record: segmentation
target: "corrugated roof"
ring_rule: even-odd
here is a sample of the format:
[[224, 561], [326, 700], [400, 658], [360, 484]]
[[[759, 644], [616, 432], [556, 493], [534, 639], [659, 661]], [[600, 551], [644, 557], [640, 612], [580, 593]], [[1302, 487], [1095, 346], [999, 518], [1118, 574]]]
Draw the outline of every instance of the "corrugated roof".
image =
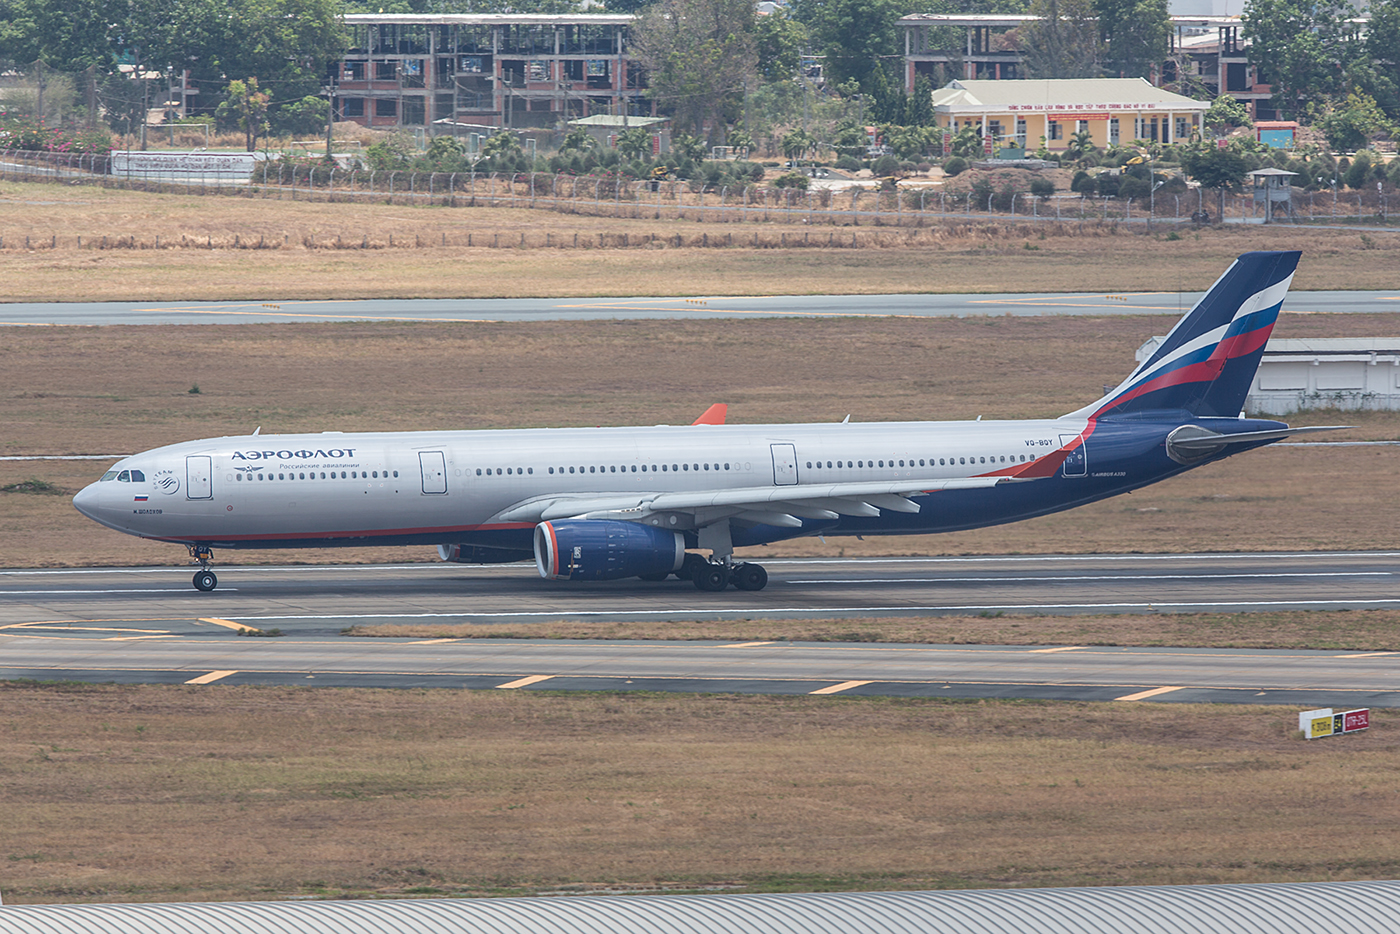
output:
[[1170, 108], [1187, 111], [1208, 109], [1210, 103], [1198, 101], [1154, 86], [1142, 78], [1089, 78], [1091, 79], [957, 80], [933, 91], [933, 105], [956, 109], [1002, 109], [1014, 106], [1035, 105], [1039, 110], [1052, 109], [1072, 110], [1115, 105], [1126, 107], [1147, 105], [1152, 109]]
[[1041, 932], [1085, 934], [1214, 934], [1393, 934], [1400, 929], [1400, 881], [1330, 883], [761, 895], [617, 896], [440, 900], [16, 906], [0, 908], [0, 930], [7, 934], [289, 934], [388, 934], [393, 931], [420, 934], [746, 934], [1030, 934]]

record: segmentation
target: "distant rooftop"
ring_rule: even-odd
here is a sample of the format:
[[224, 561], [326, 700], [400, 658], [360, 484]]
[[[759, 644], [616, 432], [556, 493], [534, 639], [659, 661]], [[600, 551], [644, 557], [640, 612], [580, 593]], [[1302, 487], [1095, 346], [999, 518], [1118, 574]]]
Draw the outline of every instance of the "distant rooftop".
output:
[[635, 128], [652, 126], [656, 124], [668, 122], [670, 118], [637, 116], [627, 116], [603, 114], [599, 114], [567, 121], [570, 126]]
[[1093, 79], [956, 80], [932, 92], [934, 106], [960, 110], [1099, 110], [1170, 109], [1178, 111], [1207, 110], [1210, 103], [1195, 100], [1154, 86], [1142, 78], [1091, 78]]

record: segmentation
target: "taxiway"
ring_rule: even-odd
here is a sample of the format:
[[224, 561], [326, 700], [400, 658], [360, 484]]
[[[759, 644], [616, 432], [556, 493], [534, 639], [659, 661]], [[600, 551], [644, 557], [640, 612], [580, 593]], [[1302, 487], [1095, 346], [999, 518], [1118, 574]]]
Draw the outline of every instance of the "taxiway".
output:
[[[376, 567], [220, 568], [221, 588], [210, 595], [194, 592], [180, 569], [0, 571], [0, 677], [153, 683], [801, 693], [1104, 700], [1143, 700], [1374, 706], [1400, 706], [1400, 653], [1119, 647], [668, 642], [532, 639], [371, 639], [346, 637], [341, 630], [356, 624], [400, 622], [528, 626], [532, 620], [583, 620], [854, 617], [998, 612], [1048, 614], [1400, 607], [1400, 553], [1072, 556], [769, 560], [770, 586], [760, 593], [704, 594], [681, 582], [560, 586], [541, 581], [530, 566], [407, 565]], [[281, 630], [282, 638], [245, 638], [239, 629]]]

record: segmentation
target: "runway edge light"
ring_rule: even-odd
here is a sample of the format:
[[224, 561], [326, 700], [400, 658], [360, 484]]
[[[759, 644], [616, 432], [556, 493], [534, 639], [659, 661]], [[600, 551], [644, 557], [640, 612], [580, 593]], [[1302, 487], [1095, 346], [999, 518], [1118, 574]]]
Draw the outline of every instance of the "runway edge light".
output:
[[1335, 712], [1330, 708], [1299, 712], [1299, 728], [1306, 739], [1312, 739], [1369, 729], [1369, 708], [1354, 709], [1349, 711]]

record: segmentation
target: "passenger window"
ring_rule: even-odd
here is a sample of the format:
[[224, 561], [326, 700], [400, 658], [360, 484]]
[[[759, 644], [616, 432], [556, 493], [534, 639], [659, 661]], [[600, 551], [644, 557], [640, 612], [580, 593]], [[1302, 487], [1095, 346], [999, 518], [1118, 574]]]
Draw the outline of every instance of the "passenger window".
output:
[[259, 473], [257, 476], [257, 480], [260, 481], [264, 480], [264, 478], [263, 474]]
[[119, 473], [117, 478], [119, 482], [130, 482], [130, 471], [124, 470]]
[[299, 478], [304, 480], [306, 478], [304, 473], [299, 474]]
[[283, 480], [285, 479], [285, 475], [280, 473], [277, 476], [279, 480]]
[[662, 464], [664, 465], [661, 465], [663, 473], [664, 471], [665, 473], [668, 469], [667, 465]]
[[631, 466], [631, 472], [637, 472], [638, 468], [635, 464]]
[[724, 467], [726, 471], [730, 469], [730, 464], [725, 462]]
[[610, 472], [615, 473], [617, 472], [617, 469], [615, 465], [610, 468]]
[[235, 474], [235, 479], [240, 482], [243, 480], [243, 476], [241, 472]]
[[680, 465], [672, 464], [671, 467], [672, 472], [680, 471]]
[[533, 473], [533, 468], [527, 468], [528, 472], [531, 476]]

